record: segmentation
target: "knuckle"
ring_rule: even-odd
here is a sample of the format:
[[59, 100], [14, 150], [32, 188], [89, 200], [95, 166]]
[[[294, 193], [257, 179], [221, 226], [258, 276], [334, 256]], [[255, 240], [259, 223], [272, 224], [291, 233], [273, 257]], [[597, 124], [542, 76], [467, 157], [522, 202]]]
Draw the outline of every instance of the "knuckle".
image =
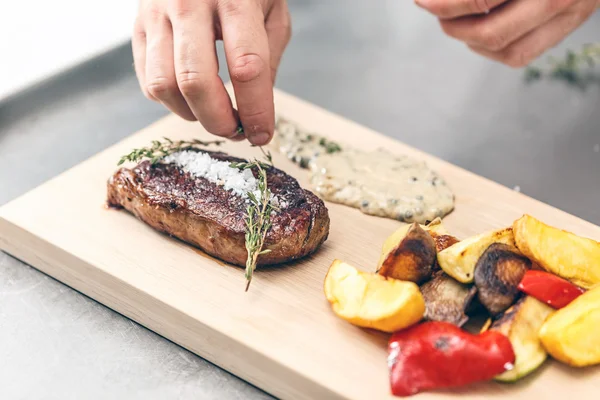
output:
[[196, 96], [202, 93], [206, 92], [209, 85], [206, 79], [202, 78], [200, 74], [194, 71], [182, 71], [177, 74], [177, 82], [179, 89], [184, 96]]
[[159, 22], [163, 21], [166, 17], [165, 10], [164, 10], [158, 5], [154, 3], [150, 4], [152, 5], [147, 6], [147, 7], [144, 13], [144, 18], [147, 20], [151, 22]]
[[534, 58], [529, 52], [521, 50], [512, 50], [514, 51], [509, 51], [505, 53], [504, 59], [504, 63], [509, 66], [513, 68], [519, 68], [527, 66]]
[[194, 11], [198, 8], [198, 3], [206, 3], [210, 0], [169, 0], [168, 5], [169, 9], [169, 13], [173, 18], [180, 19], [184, 19], [191, 15], [194, 15]]
[[269, 114], [268, 110], [262, 109], [252, 109], [250, 110], [240, 110], [240, 118], [246, 121], [250, 121], [254, 122], [255, 131], [260, 131], [262, 127], [261, 126], [261, 122], [265, 121]]
[[176, 89], [176, 84], [170, 80], [166, 78], [162, 77], [158, 77], [149, 79], [146, 85], [146, 91], [153, 97], [158, 99], [167, 97], [171, 95]]
[[265, 62], [258, 54], [252, 53], [245, 53], [235, 58], [230, 69], [231, 78], [236, 81], [242, 83], [253, 81], [260, 77], [265, 70]]
[[240, 12], [240, 6], [238, 1], [228, 0], [219, 0], [218, 3], [219, 10], [222, 12], [225, 17], [230, 17], [238, 15]]
[[495, 30], [489, 28], [484, 25], [482, 25], [477, 35], [479, 43], [485, 48], [491, 51], [498, 51], [502, 50], [506, 47], [508, 43], [506, 37], [500, 33]]
[[139, 37], [145, 37], [145, 31], [142, 17], [138, 15], [135, 19], [133, 27], [134, 27], [134, 35], [138, 36]]

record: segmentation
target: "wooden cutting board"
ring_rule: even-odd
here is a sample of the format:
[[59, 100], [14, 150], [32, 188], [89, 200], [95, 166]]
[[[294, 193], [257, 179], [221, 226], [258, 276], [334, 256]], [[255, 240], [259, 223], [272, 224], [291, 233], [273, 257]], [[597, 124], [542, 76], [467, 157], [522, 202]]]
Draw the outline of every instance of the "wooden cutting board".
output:
[[[262, 270], [256, 274], [249, 292], [244, 292], [245, 282], [242, 269], [226, 265], [178, 241], [156, 232], [127, 213], [105, 208], [106, 180], [116, 169], [116, 161], [132, 148], [147, 145], [150, 140], [167, 136], [171, 138], [209, 137], [199, 126], [170, 115], [8, 204], [0, 209], [0, 248], [72, 287], [274, 395], [283, 399], [390, 399], [386, 361], [386, 335], [360, 329], [334, 317], [323, 294], [323, 281], [332, 259], [337, 258], [374, 272], [383, 240], [402, 223], [391, 220], [368, 216], [348, 207], [327, 203], [331, 219], [330, 238], [316, 255], [287, 266]], [[456, 210], [444, 220], [451, 233], [462, 238], [491, 229], [507, 226], [526, 212], [546, 222], [591, 238], [600, 239], [600, 228], [589, 223], [414, 149], [284, 93], [276, 90], [276, 110], [281, 115], [341, 143], [368, 149], [384, 147], [391, 151], [423, 159], [444, 176], [457, 195]], [[423, 399], [439, 399], [460, 396], [475, 399], [504, 394], [516, 399], [551, 398], [576, 394], [580, 398], [596, 398], [600, 380], [600, 368], [574, 370], [550, 361], [539, 372], [515, 385], [484, 383], [461, 389], [421, 395]], [[274, 164], [296, 177], [304, 187], [309, 187], [307, 173], [274, 152]], [[242, 144], [226, 144], [225, 151], [241, 157], [258, 156], [258, 150]]]

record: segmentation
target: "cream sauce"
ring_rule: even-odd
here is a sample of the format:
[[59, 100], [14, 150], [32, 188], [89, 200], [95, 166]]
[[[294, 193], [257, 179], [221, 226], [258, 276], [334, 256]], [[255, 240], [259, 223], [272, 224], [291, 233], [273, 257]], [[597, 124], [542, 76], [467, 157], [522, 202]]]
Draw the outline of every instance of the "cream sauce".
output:
[[278, 118], [276, 125], [275, 143], [279, 152], [287, 156], [290, 160], [304, 168], [308, 168], [315, 159], [324, 154], [332, 154], [341, 151], [341, 147], [335, 143], [327, 140], [325, 137], [302, 129], [295, 124], [282, 118]]
[[454, 209], [454, 194], [442, 177], [428, 167], [425, 162], [416, 160], [404, 155], [395, 155], [382, 149], [368, 152], [350, 148], [342, 149], [331, 142], [323, 141], [321, 136], [303, 131], [295, 125], [285, 120], [279, 120], [277, 126], [277, 144], [279, 151], [304, 168], [309, 168], [311, 172], [311, 185], [318, 195], [326, 200], [357, 208], [366, 214], [395, 219], [406, 222], [417, 222], [423, 224], [438, 217], [444, 217]]

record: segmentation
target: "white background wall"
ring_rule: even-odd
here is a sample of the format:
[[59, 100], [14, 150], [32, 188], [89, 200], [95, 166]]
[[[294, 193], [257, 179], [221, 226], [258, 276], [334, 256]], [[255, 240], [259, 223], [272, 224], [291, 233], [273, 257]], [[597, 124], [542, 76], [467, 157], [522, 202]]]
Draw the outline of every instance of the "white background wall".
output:
[[2, 23], [0, 23], [0, 99], [41, 80], [124, 42], [130, 38], [137, 7], [137, 0], [100, 0], [96, 1], [78, 0], [0, 0], [0, 12]]

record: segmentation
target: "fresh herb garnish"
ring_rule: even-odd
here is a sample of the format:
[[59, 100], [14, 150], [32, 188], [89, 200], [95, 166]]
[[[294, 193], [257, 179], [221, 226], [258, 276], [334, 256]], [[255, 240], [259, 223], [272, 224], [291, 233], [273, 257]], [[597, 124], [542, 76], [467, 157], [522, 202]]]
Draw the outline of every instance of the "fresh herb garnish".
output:
[[151, 146], [132, 150], [129, 154], [122, 156], [117, 165], [121, 165], [127, 161], [136, 162], [146, 158], [150, 159], [152, 164], [154, 164], [170, 154], [195, 148], [213, 145], [221, 145], [225, 141], [214, 140], [216, 141], [203, 141], [196, 139], [189, 141], [184, 140], [174, 141], [165, 137], [163, 141], [153, 140]]
[[323, 138], [322, 137], [319, 141], [320, 145], [325, 148], [326, 152], [329, 154], [342, 151], [342, 149], [340, 145], [332, 141], [328, 141], [327, 139]]
[[245, 291], [248, 291], [257, 263], [258, 257], [271, 251], [263, 248], [267, 233], [271, 226], [270, 214], [278, 209], [271, 203], [271, 192], [268, 188], [267, 175], [267, 171], [272, 165], [272, 155], [261, 147], [260, 148], [268, 162], [268, 163], [255, 160], [247, 162], [231, 163], [230, 165], [235, 168], [242, 169], [256, 168], [258, 172], [258, 189], [260, 198], [257, 198], [254, 193], [248, 192], [248, 196], [250, 203], [247, 208], [246, 223], [245, 245], [248, 254], [247, 257], [245, 275], [247, 282]]
[[549, 67], [546, 71], [539, 67], [533, 66], [528, 66], [525, 71], [525, 79], [529, 82], [538, 80], [546, 76], [555, 79], [564, 80], [568, 83], [583, 86], [586, 77], [582, 75], [582, 70], [586, 67], [591, 68], [600, 62], [600, 43], [594, 44], [585, 44], [579, 53], [572, 50], [568, 50], [565, 58], [561, 60], [551, 57], [548, 58]]

